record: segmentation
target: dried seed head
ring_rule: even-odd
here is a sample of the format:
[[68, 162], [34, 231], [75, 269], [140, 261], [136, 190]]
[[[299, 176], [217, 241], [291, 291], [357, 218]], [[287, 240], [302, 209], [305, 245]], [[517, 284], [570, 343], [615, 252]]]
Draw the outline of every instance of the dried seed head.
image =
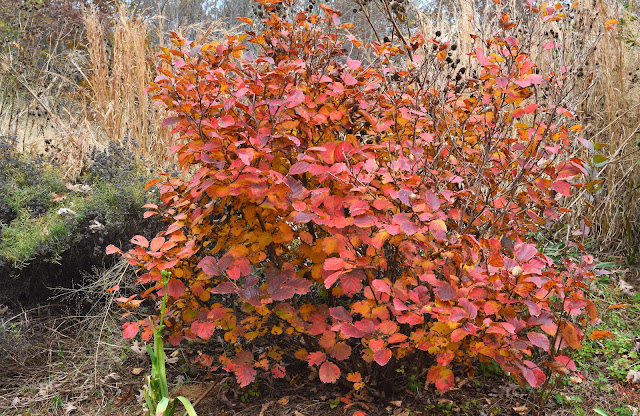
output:
[[511, 273], [514, 277], [518, 277], [522, 275], [523, 273], [523, 269], [522, 267], [518, 265], [519, 266], [515, 266], [511, 269]]

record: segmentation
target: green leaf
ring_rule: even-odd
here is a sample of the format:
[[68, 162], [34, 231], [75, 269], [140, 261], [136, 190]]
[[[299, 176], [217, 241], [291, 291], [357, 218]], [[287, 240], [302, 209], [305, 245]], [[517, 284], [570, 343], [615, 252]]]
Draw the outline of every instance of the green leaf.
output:
[[595, 155], [592, 159], [592, 164], [597, 167], [600, 167], [604, 165], [608, 162], [609, 159], [601, 155]]
[[155, 416], [163, 416], [169, 405], [169, 398], [167, 397], [163, 397], [158, 404], [156, 408]]
[[611, 416], [606, 412], [598, 408], [595, 408], [593, 409], [596, 414], [603, 416]]
[[189, 400], [185, 397], [181, 396], [178, 396], [177, 399], [182, 403], [186, 410], [188, 415], [191, 416], [197, 416], [197, 415], [193, 406]]

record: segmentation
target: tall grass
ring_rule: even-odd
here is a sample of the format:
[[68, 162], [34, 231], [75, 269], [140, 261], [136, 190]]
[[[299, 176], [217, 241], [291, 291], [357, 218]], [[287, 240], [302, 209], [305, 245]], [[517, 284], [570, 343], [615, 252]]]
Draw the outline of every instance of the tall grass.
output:
[[169, 129], [161, 126], [159, 122], [163, 117], [162, 110], [151, 103], [145, 89], [152, 80], [155, 72], [152, 48], [148, 41], [148, 24], [142, 17], [132, 12], [124, 5], [120, 5], [111, 33], [107, 33], [98, 13], [95, 9], [87, 9], [83, 16], [86, 33], [89, 73], [86, 77], [87, 85], [88, 112], [87, 118], [95, 128], [91, 129], [101, 143], [112, 141], [121, 142], [126, 136], [135, 139], [140, 146], [134, 151], [144, 157], [150, 165], [163, 166], [169, 154], [171, 138]]

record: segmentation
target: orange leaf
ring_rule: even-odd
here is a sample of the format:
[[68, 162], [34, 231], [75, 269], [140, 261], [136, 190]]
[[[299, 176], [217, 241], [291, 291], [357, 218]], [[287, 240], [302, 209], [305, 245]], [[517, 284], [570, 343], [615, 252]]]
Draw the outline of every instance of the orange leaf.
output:
[[579, 334], [577, 328], [571, 323], [567, 323], [563, 331], [563, 337], [566, 342], [571, 348], [576, 349], [581, 349], [582, 347], [579, 340]]
[[598, 331], [592, 331], [592, 332], [589, 336], [590, 339], [595, 340], [606, 338], [614, 338], [612, 332], [608, 331], [600, 330], [596, 330]]
[[629, 307], [632, 305], [628, 304], [615, 304], [617, 305], [612, 305], [607, 308], [609, 309], [616, 309]]
[[251, 26], [255, 25], [254, 24], [253, 20], [247, 17], [236, 17], [236, 19], [250, 25]]

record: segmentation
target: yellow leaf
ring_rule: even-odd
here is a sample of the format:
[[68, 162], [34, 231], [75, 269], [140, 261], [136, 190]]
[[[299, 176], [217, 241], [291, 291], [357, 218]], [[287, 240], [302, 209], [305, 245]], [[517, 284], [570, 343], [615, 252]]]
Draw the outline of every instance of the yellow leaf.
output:
[[619, 20], [617, 20], [611, 19], [613, 20], [609, 20], [604, 23], [605, 25], [606, 26], [613, 25], [619, 22], [617, 21]]

